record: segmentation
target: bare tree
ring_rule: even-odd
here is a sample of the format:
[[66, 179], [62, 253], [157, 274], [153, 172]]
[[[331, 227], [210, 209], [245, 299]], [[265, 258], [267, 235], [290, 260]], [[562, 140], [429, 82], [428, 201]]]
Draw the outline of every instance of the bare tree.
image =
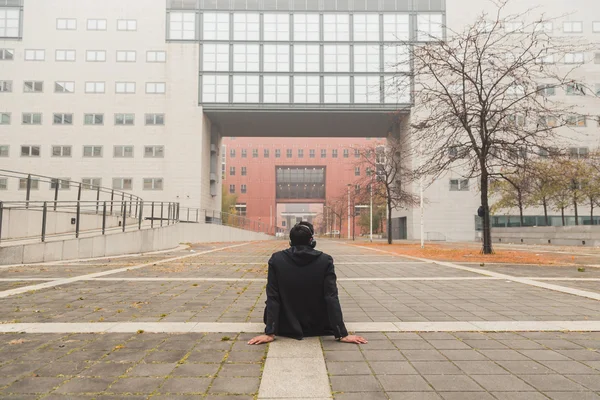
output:
[[409, 149], [408, 144], [408, 137], [404, 136], [398, 137], [389, 136], [386, 143], [363, 147], [360, 151], [360, 157], [357, 165], [366, 170], [367, 174], [358, 180], [359, 184], [368, 188], [373, 191], [373, 197], [384, 198], [386, 203], [388, 216], [387, 221], [387, 230], [388, 244], [392, 244], [392, 214], [394, 209], [416, 206], [419, 202], [419, 198], [410, 191], [411, 185], [416, 175], [408, 166]]
[[501, 179], [495, 179], [490, 182], [490, 194], [499, 197], [492, 207], [492, 211], [496, 210], [517, 208], [519, 211], [520, 225], [524, 227], [524, 210], [529, 200], [531, 189], [532, 177], [527, 170], [521, 170], [507, 174], [501, 172]]
[[557, 98], [543, 96], [546, 92], [568, 84], [576, 91], [584, 86], [573, 77], [579, 60], [564, 57], [570, 53], [584, 51], [585, 45], [576, 39], [553, 36], [547, 29], [552, 20], [542, 16], [531, 22], [523, 22], [523, 17], [534, 15], [537, 10], [531, 9], [515, 15], [507, 15], [506, 7], [510, 0], [493, 0], [497, 7], [493, 15], [484, 13], [462, 31], [453, 31], [447, 27], [447, 40], [434, 39], [422, 45], [416, 45], [410, 51], [410, 60], [413, 64], [413, 73], [405, 76], [405, 81], [414, 77], [414, 107], [411, 117], [411, 134], [414, 150], [419, 152], [420, 163], [419, 172], [437, 178], [451, 169], [459, 171], [465, 178], [478, 177], [483, 217], [483, 253], [492, 254], [489, 201], [489, 179], [499, 176], [501, 169], [506, 173], [524, 166], [532, 154], [548, 151], [560, 139], [559, 131], [562, 127], [577, 126], [580, 116], [575, 113], [575, 106], [561, 103]]

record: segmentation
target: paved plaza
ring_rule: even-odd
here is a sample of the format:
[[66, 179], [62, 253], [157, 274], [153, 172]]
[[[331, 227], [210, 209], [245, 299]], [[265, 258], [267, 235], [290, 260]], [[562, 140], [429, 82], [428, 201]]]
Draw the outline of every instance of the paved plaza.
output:
[[225, 243], [184, 246], [169, 252], [104, 259], [0, 267], [0, 399], [208, 399], [212, 400], [281, 399], [355, 400], [404, 399], [600, 399], [600, 268], [588, 266], [583, 272], [574, 267], [436, 262], [397, 255], [347, 242], [321, 241], [318, 248], [334, 256], [343, 313], [349, 329], [367, 337], [368, 345], [341, 344], [330, 338], [310, 338], [300, 341], [279, 338], [268, 346], [247, 346], [246, 341], [262, 330], [267, 264], [270, 254], [287, 246], [285, 240], [255, 243]]

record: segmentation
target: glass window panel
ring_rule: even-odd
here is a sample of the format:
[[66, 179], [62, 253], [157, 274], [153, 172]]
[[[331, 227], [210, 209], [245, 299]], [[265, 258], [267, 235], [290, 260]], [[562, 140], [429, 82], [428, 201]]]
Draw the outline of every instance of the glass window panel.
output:
[[443, 38], [442, 18], [442, 14], [419, 14], [417, 17], [418, 31], [417, 35], [419, 41], [429, 41]]
[[259, 71], [259, 44], [233, 44], [233, 71]]
[[378, 46], [360, 45], [354, 45], [354, 72], [380, 72], [380, 61], [379, 48]]
[[350, 76], [324, 76], [324, 103], [342, 103], [346, 104], [350, 103]]
[[257, 103], [259, 100], [259, 76], [251, 75], [241, 75], [233, 77], [233, 103]]
[[324, 21], [323, 26], [324, 33], [323, 31], [325, 41], [349, 41], [349, 14], [324, 14], [323, 17]]
[[294, 72], [320, 72], [320, 49], [319, 45], [307, 45], [296, 44], [294, 47]]
[[294, 41], [320, 41], [319, 14], [293, 14], [294, 22]]
[[379, 14], [371, 13], [369, 14], [354, 14], [353, 20], [354, 28], [353, 30], [354, 34], [353, 41], [379, 41]]
[[380, 98], [381, 91], [380, 86], [380, 76], [354, 76], [354, 103], [361, 104], [367, 104], [380, 103], [381, 99]]
[[20, 17], [20, 9], [5, 8], [0, 10], [0, 37], [5, 37], [14, 38], [19, 37]]
[[229, 40], [229, 13], [224, 13], [209, 12], [203, 14], [203, 40]]
[[207, 43], [203, 45], [203, 70], [208, 71], [229, 71], [229, 44], [215, 44]]
[[264, 18], [264, 22], [263, 26], [264, 30], [264, 40], [269, 41], [288, 41], [290, 37], [289, 17], [289, 13], [265, 13], [263, 17]]
[[294, 103], [320, 103], [320, 78], [317, 76], [294, 76]]
[[384, 14], [383, 19], [383, 41], [405, 41], [409, 40], [410, 36], [409, 31], [409, 14]]
[[233, 30], [234, 40], [239, 40], [258, 41], [260, 38], [260, 17], [258, 13], [234, 13], [234, 23]]
[[389, 45], [383, 47], [384, 63], [384, 72], [394, 73], [397, 72], [408, 72], [410, 69], [410, 62], [408, 47], [403, 45]]
[[289, 66], [290, 50], [289, 45], [275, 45], [265, 44], [263, 48], [264, 54], [264, 61], [263, 70], [269, 72], [285, 72], [289, 71]]
[[384, 102], [387, 104], [403, 104], [410, 103], [410, 79], [406, 77], [402, 76], [388, 76], [384, 78]]
[[196, 12], [178, 12], [170, 11], [169, 38], [171, 40], [196, 40]]
[[324, 72], [348, 72], [350, 63], [350, 47], [347, 45], [324, 45]]
[[229, 77], [225, 75], [203, 75], [202, 80], [202, 101], [208, 103], [224, 103], [229, 101]]
[[263, 103], [290, 103], [290, 92], [289, 83], [290, 79], [289, 76], [263, 76]]

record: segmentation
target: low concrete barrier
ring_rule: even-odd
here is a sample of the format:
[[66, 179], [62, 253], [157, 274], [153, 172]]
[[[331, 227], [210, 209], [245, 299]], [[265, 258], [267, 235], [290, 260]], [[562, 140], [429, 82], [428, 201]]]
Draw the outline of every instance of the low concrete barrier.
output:
[[492, 228], [492, 237], [494, 242], [504, 243], [543, 244], [574, 246], [589, 246], [593, 247], [600, 246], [600, 226], [568, 226], [564, 227], [526, 227], [504, 228]]
[[131, 254], [173, 249], [181, 243], [226, 242], [266, 240], [274, 240], [275, 237], [260, 233], [253, 232], [231, 227], [211, 224], [196, 224], [180, 223], [175, 225], [85, 238], [29, 244], [0, 247], [0, 265], [46, 262]]

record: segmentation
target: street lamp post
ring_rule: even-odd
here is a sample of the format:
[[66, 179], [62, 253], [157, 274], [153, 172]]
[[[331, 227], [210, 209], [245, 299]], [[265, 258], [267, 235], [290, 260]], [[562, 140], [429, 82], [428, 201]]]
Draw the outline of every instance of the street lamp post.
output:
[[351, 210], [350, 205], [350, 190], [351, 184], [347, 184], [348, 190], [348, 211], [347, 220], [348, 218], [347, 225], [347, 232], [348, 232], [347, 237], [349, 240], [351, 233], [350, 227], [351, 223], [351, 218], [350, 214]]
[[373, 238], [373, 178], [371, 179], [370, 190], [370, 242], [372, 242]]

